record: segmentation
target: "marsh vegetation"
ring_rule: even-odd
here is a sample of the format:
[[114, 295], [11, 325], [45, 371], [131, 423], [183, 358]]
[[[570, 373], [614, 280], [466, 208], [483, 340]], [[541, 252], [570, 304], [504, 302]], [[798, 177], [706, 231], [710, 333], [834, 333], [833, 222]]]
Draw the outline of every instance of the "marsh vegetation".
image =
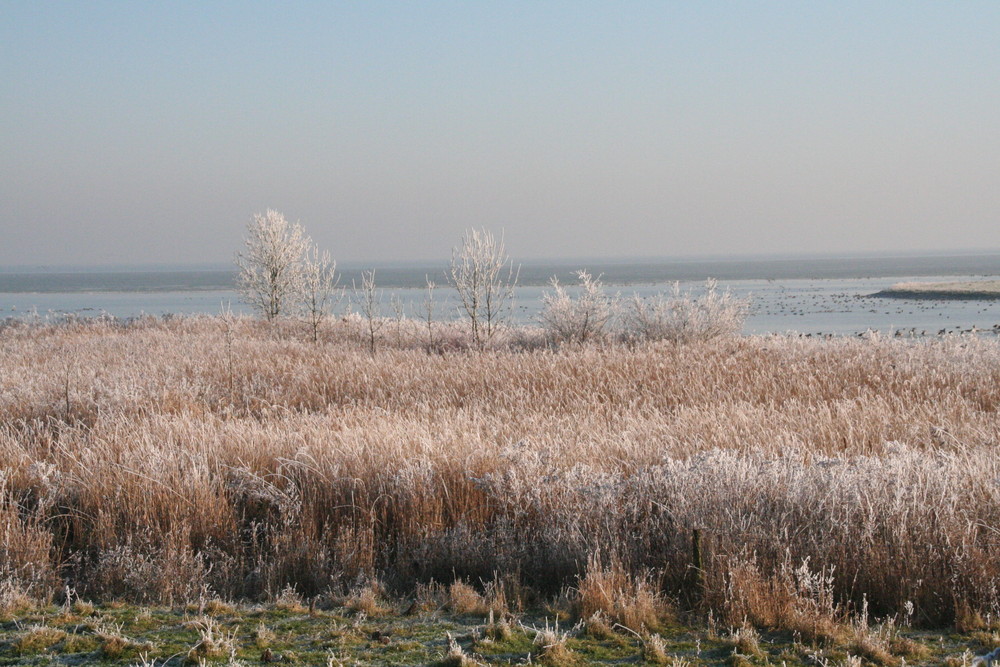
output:
[[542, 328], [505, 328], [485, 350], [470, 340], [464, 325], [386, 319], [373, 354], [364, 317], [324, 320], [314, 342], [312, 326], [295, 321], [218, 317], [9, 323], [0, 332], [0, 600], [6, 608], [73, 601], [176, 607], [215, 599], [244, 604], [271, 604], [289, 591], [315, 610], [339, 601], [356, 612], [377, 613], [381, 600], [412, 600], [424, 586], [466, 586], [469, 609], [501, 618], [550, 608], [564, 619], [644, 637], [678, 622], [786, 633], [809, 646], [854, 647], [860, 627], [898, 626], [990, 631], [1000, 609], [998, 546], [1000, 346], [996, 340], [959, 335], [916, 341], [875, 336], [826, 340], [727, 336], [677, 341], [591, 337], [558, 343]]

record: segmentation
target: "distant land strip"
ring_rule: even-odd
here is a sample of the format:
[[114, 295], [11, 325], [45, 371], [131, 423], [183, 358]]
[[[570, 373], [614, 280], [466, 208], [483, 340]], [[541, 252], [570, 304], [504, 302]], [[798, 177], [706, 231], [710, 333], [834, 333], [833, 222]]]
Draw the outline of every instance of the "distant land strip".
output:
[[897, 283], [886, 289], [871, 295], [876, 297], [918, 299], [983, 300], [1000, 299], [1000, 280], [983, 280], [979, 281], [926, 283], [914, 282]]

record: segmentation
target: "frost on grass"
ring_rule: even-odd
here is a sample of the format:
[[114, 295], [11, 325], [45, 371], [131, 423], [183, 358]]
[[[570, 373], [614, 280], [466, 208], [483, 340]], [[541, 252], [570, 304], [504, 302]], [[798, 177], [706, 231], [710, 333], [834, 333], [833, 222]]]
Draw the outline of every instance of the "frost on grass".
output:
[[[1000, 606], [1000, 565], [994, 557], [1000, 516], [1000, 461], [993, 450], [1000, 439], [1000, 342], [967, 337], [913, 342], [879, 338], [821, 341], [776, 337], [725, 337], [675, 344], [656, 341], [470, 352], [468, 341], [448, 353], [446, 327], [433, 331], [442, 354], [426, 354], [427, 326], [402, 323], [398, 342], [368, 352], [361, 321], [328, 322], [317, 345], [296, 323], [195, 317], [7, 326], [0, 331], [4, 365], [0, 410], [0, 614], [60, 598], [67, 584], [88, 600], [180, 605], [213, 599], [273, 601], [286, 589], [302, 597], [302, 604], [341, 597], [377, 580], [401, 592], [440, 581], [442, 604], [496, 614], [542, 596], [576, 588], [590, 604], [581, 617], [651, 626], [663, 599], [714, 617], [726, 626], [784, 627], [821, 642], [842, 640], [847, 617], [868, 601], [874, 618], [908, 615], [926, 625], [984, 623]], [[705, 535], [704, 589], [691, 593], [691, 529]], [[359, 612], [384, 604], [374, 592], [356, 600]], [[491, 588], [499, 572], [517, 575]]]

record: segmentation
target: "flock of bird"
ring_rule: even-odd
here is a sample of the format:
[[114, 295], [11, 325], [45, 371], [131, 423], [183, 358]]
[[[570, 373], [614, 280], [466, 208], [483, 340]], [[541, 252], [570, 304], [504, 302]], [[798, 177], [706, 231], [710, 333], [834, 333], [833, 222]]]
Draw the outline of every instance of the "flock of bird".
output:
[[[855, 325], [857, 330], [850, 333], [861, 336], [871, 330], [891, 330], [893, 337], [920, 337], [960, 334], [1000, 335], [1000, 305], [996, 302], [944, 299], [891, 299], [856, 293], [781, 288], [761, 295], [754, 295], [751, 319], [766, 323], [788, 320], [787, 330], [802, 331], [802, 337], [829, 337], [846, 334], [845, 326]], [[836, 331], [813, 331], [821, 322], [832, 326]]]

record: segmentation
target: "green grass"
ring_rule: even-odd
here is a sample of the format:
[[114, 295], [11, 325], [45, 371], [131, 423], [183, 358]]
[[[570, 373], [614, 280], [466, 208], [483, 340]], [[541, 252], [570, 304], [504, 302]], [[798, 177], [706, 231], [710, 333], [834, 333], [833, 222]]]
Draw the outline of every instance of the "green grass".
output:
[[[35, 608], [0, 622], [0, 665], [171, 665], [204, 664], [399, 665], [462, 664], [502, 665], [527, 663], [561, 665], [618, 665], [622, 664], [711, 665], [844, 665], [849, 655], [860, 653], [851, 643], [826, 646], [808, 646], [787, 633], [760, 633], [754, 652], [730, 632], [711, 633], [706, 626], [678, 624], [661, 631], [663, 652], [651, 651], [642, 633], [621, 629], [596, 637], [569, 623], [559, 623], [559, 633], [568, 633], [563, 649], [546, 656], [534, 640], [536, 631], [554, 624], [540, 612], [524, 614], [508, 623], [509, 630], [493, 631], [486, 618], [429, 612], [406, 616], [397, 610], [374, 618], [339, 607], [310, 613], [273, 606], [228, 605], [209, 610], [192, 607], [177, 609], [112, 605], [98, 606], [84, 614], [60, 607]], [[906, 665], [963, 665], [992, 646], [983, 632], [962, 635], [951, 632], [900, 631], [896, 645], [906, 644]], [[900, 665], [900, 655], [878, 658], [868, 655], [861, 664]], [[449, 635], [456, 640], [464, 657], [449, 656]]]

